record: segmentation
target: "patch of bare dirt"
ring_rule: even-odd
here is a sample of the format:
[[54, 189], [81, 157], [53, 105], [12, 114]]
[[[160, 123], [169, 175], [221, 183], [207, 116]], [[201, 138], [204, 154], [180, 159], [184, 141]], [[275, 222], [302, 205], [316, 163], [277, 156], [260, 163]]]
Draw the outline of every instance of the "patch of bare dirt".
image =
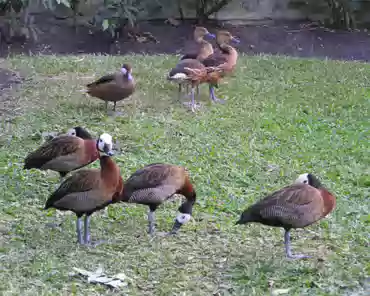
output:
[[9, 115], [13, 114], [14, 109], [12, 108], [15, 105], [13, 100], [9, 91], [16, 85], [21, 83], [21, 79], [17, 73], [13, 72], [8, 69], [2, 68], [0, 68], [0, 118], [5, 118]]
[[[147, 42], [140, 42], [124, 33], [117, 42], [113, 42], [109, 34], [80, 25], [76, 30], [64, 20], [58, 20], [50, 16], [38, 15], [35, 19], [40, 33], [37, 42], [17, 40], [9, 44], [3, 42], [0, 46], [0, 57], [18, 53], [29, 54], [75, 54], [84, 53], [117, 54], [135, 53], [158, 54], [162, 53], [175, 54], [180, 54], [192, 49], [192, 35], [194, 24], [190, 21], [182, 23], [176, 27], [166, 24], [162, 21], [156, 21], [140, 23], [138, 27], [138, 32], [149, 32], [159, 42], [155, 42], [149, 38]], [[252, 55], [263, 53], [286, 55], [298, 57], [314, 57], [334, 59], [370, 61], [370, 36], [367, 31], [357, 31], [353, 32], [328, 30], [324, 28], [315, 27], [310, 24], [306, 24], [294, 22], [275, 22], [268, 25], [252, 26], [235, 26], [210, 23], [205, 25], [211, 32], [219, 28], [226, 28], [240, 38], [241, 42], [238, 46], [238, 51]]]

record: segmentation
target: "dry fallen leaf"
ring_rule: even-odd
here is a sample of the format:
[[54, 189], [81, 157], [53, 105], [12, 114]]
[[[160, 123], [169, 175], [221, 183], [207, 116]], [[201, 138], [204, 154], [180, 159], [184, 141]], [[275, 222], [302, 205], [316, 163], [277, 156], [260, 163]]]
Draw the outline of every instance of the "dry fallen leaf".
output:
[[[78, 274], [87, 277], [87, 282], [90, 283], [97, 283], [105, 285], [115, 289], [124, 287], [128, 286], [128, 281], [131, 281], [130, 280], [124, 273], [120, 273], [110, 277], [105, 274], [103, 270], [100, 266], [95, 272], [91, 272], [83, 269], [78, 268], [74, 268], [74, 269], [77, 273]], [[76, 276], [76, 274], [72, 274], [72, 276]]]
[[290, 288], [286, 288], [288, 289], [275, 289], [271, 291], [271, 296], [276, 296], [284, 294], [287, 294], [290, 290]]

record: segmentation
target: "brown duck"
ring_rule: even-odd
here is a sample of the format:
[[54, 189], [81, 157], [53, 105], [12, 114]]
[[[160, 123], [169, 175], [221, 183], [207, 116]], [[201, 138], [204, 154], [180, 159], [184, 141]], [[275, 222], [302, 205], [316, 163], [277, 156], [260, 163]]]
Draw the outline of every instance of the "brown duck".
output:
[[[77, 217], [77, 225], [76, 223], [78, 242], [81, 244], [91, 245], [89, 226], [90, 224], [90, 217], [94, 212], [99, 210], [116, 201], [122, 190], [123, 183], [118, 166], [115, 163], [110, 157], [113, 155], [112, 148], [112, 138], [109, 134], [103, 133], [98, 140], [97, 149], [100, 154], [100, 169], [86, 169], [78, 171], [64, 181], [56, 191], [50, 196], [45, 205], [45, 209], [51, 208], [55, 208], [62, 211], [71, 211], [75, 213]], [[84, 236], [82, 236], [82, 222], [81, 220], [83, 215], [85, 215], [84, 226]]]
[[[188, 72], [184, 69], [185, 67], [195, 69], [202, 68], [204, 67], [201, 61], [213, 53], [213, 47], [208, 41], [204, 40], [204, 36], [215, 36], [208, 32], [208, 30], [202, 27], [197, 27], [194, 33], [195, 37], [200, 45], [200, 49], [198, 53], [188, 54], [182, 57], [178, 63], [169, 73], [167, 79], [171, 81], [177, 82], [179, 85], [178, 93], [180, 98], [183, 84], [192, 86], [191, 79], [187, 76]], [[194, 90], [196, 89], [199, 95], [199, 90], [198, 85], [194, 85]], [[193, 100], [193, 95], [191, 91], [190, 95]]]
[[87, 165], [93, 162], [99, 158], [99, 154], [97, 148], [97, 141], [92, 139], [90, 134], [84, 129], [80, 127], [76, 127], [68, 131], [68, 135], [64, 135], [56, 137], [45, 143], [36, 150], [32, 152], [25, 158], [24, 165], [24, 169], [30, 169], [34, 168], [42, 170], [52, 170], [58, 172], [60, 175], [61, 180], [70, 172]]
[[303, 228], [316, 222], [328, 215], [335, 207], [336, 203], [336, 199], [321, 183], [314, 175], [305, 173], [299, 176], [294, 185], [288, 186], [271, 194], [260, 201], [251, 206], [243, 212], [239, 220], [235, 224], [245, 224], [254, 222], [275, 227], [281, 227], [285, 229], [285, 234], [284, 239], [286, 256], [289, 258], [306, 258], [310, 257], [302, 254], [292, 254], [290, 240], [290, 230], [296, 228]]
[[231, 73], [235, 68], [237, 62], [238, 54], [235, 48], [228, 44], [232, 41], [236, 43], [240, 43], [239, 39], [232, 36], [230, 32], [223, 30], [218, 31], [216, 36], [217, 44], [221, 52], [222, 53], [215, 53], [209, 56], [203, 60], [203, 64], [207, 67], [216, 67], [221, 70], [221, 74], [216, 84], [213, 83], [209, 83], [209, 89], [211, 100], [214, 102], [224, 103], [225, 101], [216, 97], [214, 92], [214, 88], [218, 86], [218, 81], [227, 74]]
[[[198, 47], [196, 51], [189, 53], [188, 53], [183, 56], [182, 56], [180, 60], [191, 59], [195, 59], [201, 61], [202, 61], [214, 53], [213, 47], [211, 43], [210, 43], [203, 38], [207, 37], [212, 38], [216, 38], [216, 36], [215, 35], [210, 33], [206, 28], [197, 26], [194, 31], [194, 40], [197, 46]], [[181, 92], [182, 85], [180, 82], [179, 85], [179, 95]], [[199, 96], [199, 84], [196, 88], [197, 93]], [[187, 89], [187, 94], [189, 91], [188, 86], [190, 85], [186, 83]]]
[[87, 85], [87, 93], [92, 96], [100, 99], [106, 102], [106, 111], [108, 107], [108, 102], [114, 102], [113, 112], [116, 110], [116, 103], [132, 95], [135, 90], [135, 83], [132, 74], [132, 69], [130, 65], [124, 64], [119, 72], [112, 74], [106, 75], [91, 83]]
[[[201, 82], [199, 79], [200, 75], [193, 75], [196, 73], [206, 71], [205, 66], [200, 61], [193, 59], [183, 59], [170, 71], [168, 79], [176, 81], [180, 84], [178, 85], [184, 84], [188, 84], [191, 86], [191, 90], [190, 95], [191, 99], [190, 106], [192, 111], [195, 112], [197, 105], [195, 102], [195, 92], [197, 88]], [[179, 89], [179, 95], [181, 90]], [[190, 103], [185, 103], [188, 104]]]
[[196, 59], [200, 61], [202, 61], [208, 57], [210, 55], [214, 53], [213, 47], [212, 46], [209, 42], [204, 39], [205, 37], [216, 38], [216, 36], [215, 35], [210, 33], [206, 28], [202, 27], [196, 27], [194, 31], [194, 40], [199, 48], [195, 51], [190, 53], [188, 53], [183, 56], [182, 56], [180, 60], [189, 59]]
[[47, 141], [49, 141], [56, 137], [61, 136], [69, 135], [70, 136], [75, 136], [79, 137], [83, 139], [92, 139], [92, 137], [90, 133], [85, 129], [79, 126], [78, 126], [68, 130], [67, 133], [60, 132], [60, 133], [51, 132], [46, 134], [43, 138]]
[[179, 208], [179, 213], [176, 218], [175, 222], [171, 231], [171, 235], [177, 233], [181, 226], [190, 220], [192, 213], [193, 206], [196, 200], [196, 193], [185, 168], [180, 166], [169, 164], [156, 163], [148, 165], [132, 174], [124, 183], [123, 189], [119, 199], [123, 202], [147, 205], [149, 208], [148, 220], [149, 224], [149, 234], [153, 234], [155, 229], [154, 223], [155, 221], [155, 212], [158, 206], [159, 206], [175, 194], [182, 194], [186, 199]]

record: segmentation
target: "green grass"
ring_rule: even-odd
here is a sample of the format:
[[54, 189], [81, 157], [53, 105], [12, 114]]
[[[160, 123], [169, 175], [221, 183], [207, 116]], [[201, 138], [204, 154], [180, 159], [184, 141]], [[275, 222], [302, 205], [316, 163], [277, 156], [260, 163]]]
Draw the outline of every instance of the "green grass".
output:
[[[368, 295], [370, 288], [369, 242], [370, 216], [370, 147], [369, 80], [370, 66], [358, 63], [292, 59], [280, 57], [241, 57], [235, 75], [224, 80], [217, 92], [218, 96], [227, 100], [227, 105], [212, 105], [207, 96], [207, 87], [202, 87], [202, 109], [194, 115], [177, 101], [177, 86], [167, 82], [165, 78], [168, 69], [177, 62], [174, 56], [132, 56], [20, 57], [4, 61], [9, 68], [20, 72], [26, 79], [21, 88], [12, 92], [13, 106], [22, 112], [8, 123], [0, 144], [0, 189], [4, 195], [0, 199], [0, 290], [3, 295], [124, 295], [122, 291], [115, 291], [68, 276], [74, 266], [94, 271], [101, 265], [110, 276], [121, 271], [132, 279], [126, 295], [260, 295], [279, 294], [273, 289], [290, 289], [286, 295]], [[198, 199], [194, 212], [194, 220], [188, 223], [176, 237], [147, 236], [147, 207], [119, 204], [93, 215], [91, 231], [93, 238], [109, 238], [113, 243], [92, 249], [77, 246], [75, 234], [75, 217], [54, 211], [46, 212], [41, 209], [49, 195], [58, 185], [58, 175], [52, 172], [22, 171], [24, 156], [41, 144], [41, 132], [66, 130], [77, 125], [85, 126], [96, 135], [104, 131], [111, 133], [123, 149], [115, 158], [125, 178], [138, 168], [153, 162], [167, 162], [186, 166], [190, 171], [196, 187]], [[314, 172], [337, 197], [337, 207], [329, 217], [306, 229], [293, 231], [293, 251], [313, 254], [313, 259], [302, 261], [287, 261], [284, 256], [282, 230], [259, 225], [233, 226], [242, 210], [266, 194], [290, 183], [302, 172]], [[124, 60], [132, 63], [138, 89], [132, 99], [118, 105], [124, 116], [115, 118], [106, 116], [102, 102], [86, 96], [80, 91], [88, 81], [118, 68]], [[180, 200], [162, 206], [157, 212], [157, 231], [170, 231]], [[58, 228], [50, 228], [45, 225], [53, 220], [64, 223]]]

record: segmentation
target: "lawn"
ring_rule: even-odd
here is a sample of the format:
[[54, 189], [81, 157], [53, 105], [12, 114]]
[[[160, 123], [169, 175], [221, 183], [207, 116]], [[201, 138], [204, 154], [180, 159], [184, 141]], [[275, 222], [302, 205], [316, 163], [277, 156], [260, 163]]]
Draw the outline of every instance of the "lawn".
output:
[[[271, 295], [368, 295], [370, 288], [370, 214], [370, 162], [369, 65], [360, 63], [308, 60], [263, 56], [251, 57], [241, 56], [235, 75], [224, 80], [217, 92], [218, 96], [227, 100], [226, 105], [212, 104], [208, 98], [206, 86], [202, 87], [201, 108], [195, 115], [177, 100], [177, 86], [166, 81], [166, 73], [178, 58], [167, 56], [82, 56], [72, 57], [38, 56], [32, 57], [19, 56], [2, 61], [1, 65], [20, 72], [26, 79], [20, 88], [11, 92], [14, 118], [2, 126], [3, 134], [0, 140], [0, 188], [3, 194], [0, 200], [0, 290], [3, 295]], [[119, 144], [119, 151], [114, 158], [119, 165], [124, 179], [137, 169], [149, 163], [164, 162], [184, 165], [189, 169], [197, 191], [198, 200], [193, 213], [194, 219], [182, 228], [178, 236], [147, 236], [147, 206], [117, 204], [92, 216], [91, 235], [96, 239], [109, 239], [110, 243], [93, 248], [79, 247], [76, 242], [74, 215], [42, 210], [47, 197], [58, 185], [58, 175], [52, 172], [22, 171], [25, 154], [42, 144], [42, 132], [63, 131], [77, 125], [84, 126], [96, 135], [104, 131], [111, 133]], [[293, 182], [300, 173], [314, 172], [337, 198], [337, 207], [329, 217], [303, 230], [292, 231], [293, 251], [313, 255], [312, 260], [288, 261], [284, 255], [282, 230], [258, 225], [234, 226], [242, 210], [266, 194]], [[101, 75], [118, 69], [124, 61], [132, 63], [134, 76], [137, 82], [137, 91], [131, 99], [118, 105], [125, 115], [115, 118], [107, 116], [102, 102], [88, 97], [81, 91], [86, 83]], [[89, 284], [83, 279], [69, 276], [75, 266], [94, 272], [100, 266], [110, 275], [122, 272], [130, 278], [128, 286], [119, 292], [100, 285]], [[158, 232], [170, 230], [181, 200], [177, 199], [159, 208], [156, 214]], [[52, 229], [47, 224], [56, 221], [62, 224]]]

